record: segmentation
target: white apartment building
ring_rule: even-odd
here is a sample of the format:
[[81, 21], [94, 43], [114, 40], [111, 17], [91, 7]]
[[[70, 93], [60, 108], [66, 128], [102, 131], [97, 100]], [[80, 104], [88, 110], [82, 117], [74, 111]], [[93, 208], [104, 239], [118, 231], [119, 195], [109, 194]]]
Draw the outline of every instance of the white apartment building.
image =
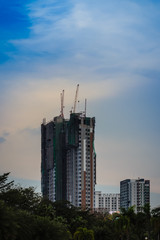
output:
[[145, 204], [150, 204], [150, 181], [148, 180], [137, 178], [139, 179], [127, 179], [120, 182], [120, 204], [121, 208], [123, 208], [127, 209], [132, 206], [136, 207], [135, 208], [135, 211], [136, 213], [142, 211], [143, 208]]
[[118, 212], [120, 211], [120, 194], [118, 193], [103, 193], [100, 191], [96, 191], [95, 194], [95, 211], [98, 212], [104, 213], [109, 212], [109, 213]]
[[72, 146], [68, 149], [67, 154], [67, 165], [66, 169], [68, 170], [69, 174], [67, 174], [66, 182], [67, 190], [67, 199], [75, 206], [84, 208], [89, 208], [93, 209], [95, 205], [95, 195], [96, 173], [96, 155], [94, 147], [94, 136], [95, 118], [89, 118], [85, 117], [81, 114], [76, 113], [71, 115], [70, 121], [72, 124], [70, 128], [72, 129], [76, 128], [76, 132], [71, 134], [71, 138], [76, 138], [77, 144], [76, 146]]

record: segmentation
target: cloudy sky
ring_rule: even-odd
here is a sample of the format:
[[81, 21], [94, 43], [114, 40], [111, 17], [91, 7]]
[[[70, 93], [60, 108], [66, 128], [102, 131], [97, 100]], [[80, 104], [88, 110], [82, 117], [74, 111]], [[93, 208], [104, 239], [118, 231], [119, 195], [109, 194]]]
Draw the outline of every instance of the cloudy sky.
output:
[[0, 173], [11, 172], [11, 176], [16, 179], [40, 182], [40, 164], [41, 160], [40, 149], [40, 124], [45, 116], [48, 122], [55, 116], [60, 114], [60, 91], [65, 90], [65, 104], [64, 114], [67, 119], [74, 102], [74, 98], [77, 84], [80, 84], [77, 111], [84, 111], [84, 99], [87, 98], [87, 116], [96, 116], [96, 132], [95, 143], [97, 155], [97, 184], [119, 188], [119, 182], [124, 179], [141, 177], [151, 180], [151, 191], [160, 197], [160, 61], [160, 2], [156, 0], [115, 0], [111, 1], [101, 0], [24, 0], [1, 0], [0, 7]]

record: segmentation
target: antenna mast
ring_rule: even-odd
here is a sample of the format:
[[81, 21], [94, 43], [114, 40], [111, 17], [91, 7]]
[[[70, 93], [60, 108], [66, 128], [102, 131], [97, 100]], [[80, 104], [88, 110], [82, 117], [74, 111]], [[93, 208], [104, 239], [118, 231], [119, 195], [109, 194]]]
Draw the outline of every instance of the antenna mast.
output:
[[73, 113], [75, 113], [76, 109], [77, 100], [79, 87], [79, 85], [78, 83], [76, 90], [75, 98], [73, 110]]

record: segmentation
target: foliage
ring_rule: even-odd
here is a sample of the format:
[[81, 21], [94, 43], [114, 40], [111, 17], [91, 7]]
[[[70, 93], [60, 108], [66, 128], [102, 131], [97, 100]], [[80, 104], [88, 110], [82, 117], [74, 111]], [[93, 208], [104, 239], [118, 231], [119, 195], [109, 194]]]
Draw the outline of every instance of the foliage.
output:
[[94, 234], [92, 230], [89, 230], [86, 228], [79, 227], [75, 233], [74, 232], [74, 236], [73, 239], [76, 240], [94, 240]]
[[153, 229], [152, 234], [154, 238], [154, 239], [158, 239], [159, 240], [160, 238], [160, 207], [156, 207], [158, 208], [154, 208], [151, 213], [152, 215], [151, 221], [152, 231]]
[[23, 188], [19, 186], [17, 187], [15, 186], [13, 187], [7, 191], [3, 192], [0, 193], [0, 198], [5, 201], [5, 203], [9, 206], [19, 209], [22, 209], [28, 211], [34, 211], [38, 206], [40, 202], [40, 198], [41, 199], [38, 193], [35, 193], [35, 191], [33, 187], [25, 188]]
[[12, 240], [16, 239], [16, 234], [18, 226], [16, 220], [15, 214], [13, 210], [4, 203], [4, 201], [0, 200], [0, 239], [8, 240], [12, 239]]
[[41, 198], [38, 205], [37, 205], [35, 209], [34, 207], [34, 214], [38, 215], [39, 216], [46, 217], [46, 216], [50, 218], [50, 219], [54, 219], [56, 215], [56, 213], [53, 206], [53, 203], [49, 200], [45, 198]]
[[94, 240], [144, 240], [146, 236], [151, 240], [160, 239], [160, 207], [156, 208], [151, 211], [149, 205], [144, 206], [143, 211], [136, 214], [133, 207], [132, 207], [127, 210], [121, 208], [121, 212], [112, 215], [106, 214], [94, 213], [89, 210], [82, 210], [73, 206], [73, 205], [66, 201], [62, 201], [52, 202], [36, 193], [34, 187], [24, 188], [14, 185], [13, 181], [9, 182], [8, 179], [9, 172], [0, 176], [0, 239], [5, 240], [63, 240]]
[[0, 192], [5, 191], [6, 191], [12, 187], [14, 182], [14, 181], [7, 182], [8, 178], [8, 177], [10, 173], [9, 172], [7, 173], [2, 174], [4, 175], [0, 175]]
[[23, 188], [19, 186], [10, 186], [6, 184], [8, 174], [6, 174], [2, 176], [0, 178], [1, 180], [2, 178], [1, 187], [2, 185], [4, 190], [0, 192], [0, 239], [5, 240], [42, 240], [63, 240], [61, 239], [67, 240], [71, 239], [71, 235], [68, 229], [62, 220], [62, 216], [60, 222], [60, 216], [59, 219], [55, 218], [55, 211], [53, 206], [50, 201], [46, 200], [39, 196], [32, 187], [27, 188]]
[[109, 219], [103, 220], [105, 219], [101, 219], [101, 221], [98, 221], [96, 226], [94, 227], [95, 239], [102, 240], [106, 240], [115, 239], [113, 226], [113, 222]]

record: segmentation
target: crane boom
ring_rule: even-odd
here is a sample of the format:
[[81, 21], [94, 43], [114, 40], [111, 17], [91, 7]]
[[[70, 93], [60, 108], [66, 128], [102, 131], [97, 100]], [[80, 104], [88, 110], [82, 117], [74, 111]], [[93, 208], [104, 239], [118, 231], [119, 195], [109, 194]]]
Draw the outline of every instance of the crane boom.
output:
[[77, 99], [78, 97], [79, 84], [77, 84], [76, 92], [75, 97], [73, 111], [74, 114], [76, 110]]

